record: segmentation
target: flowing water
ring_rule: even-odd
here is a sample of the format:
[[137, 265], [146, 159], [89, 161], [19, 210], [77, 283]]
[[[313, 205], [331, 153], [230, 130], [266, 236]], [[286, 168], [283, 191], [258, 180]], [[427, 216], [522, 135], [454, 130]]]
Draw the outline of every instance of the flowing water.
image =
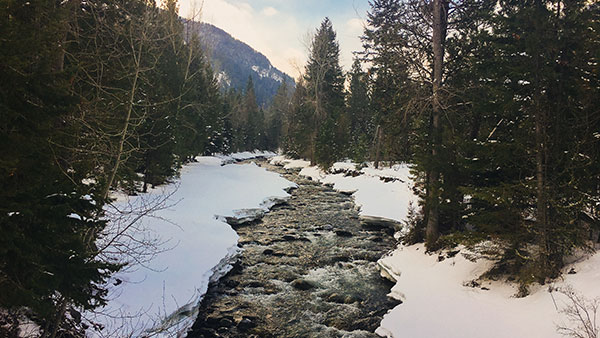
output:
[[290, 191], [291, 198], [277, 205], [261, 219], [252, 221], [228, 220], [240, 236], [239, 245], [242, 250], [232, 270], [215, 283], [211, 284], [200, 306], [198, 318], [188, 334], [189, 338], [198, 337], [377, 337], [374, 333], [384, 314], [399, 303], [385, 296], [393, 285], [380, 276], [376, 261], [396, 245], [393, 235], [394, 229], [390, 224], [367, 224], [361, 221], [352, 197], [300, 176], [294, 171], [272, 166], [263, 162], [268, 169], [279, 172], [287, 179], [296, 183], [298, 188]]

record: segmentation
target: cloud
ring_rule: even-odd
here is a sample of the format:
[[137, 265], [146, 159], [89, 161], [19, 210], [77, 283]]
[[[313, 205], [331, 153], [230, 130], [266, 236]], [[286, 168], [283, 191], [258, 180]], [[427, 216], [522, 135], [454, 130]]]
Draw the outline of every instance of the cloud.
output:
[[361, 34], [363, 31], [364, 27], [366, 27], [366, 21], [362, 19], [358, 18], [352, 18], [346, 22], [346, 27], [349, 32]]
[[275, 8], [271, 7], [267, 7], [262, 10], [262, 14], [269, 17], [278, 14], [278, 12]]
[[[204, 0], [203, 4], [201, 21], [210, 23], [224, 30], [236, 38], [248, 44], [253, 48], [267, 56], [274, 66], [292, 76], [298, 76], [295, 68], [290, 61], [295, 60], [300, 56], [298, 52], [290, 53], [288, 49], [302, 49], [297, 47], [297, 32], [300, 31], [296, 20], [290, 13], [283, 13], [270, 6], [258, 7], [263, 9], [259, 11], [251, 6], [252, 0]], [[180, 14], [186, 15], [185, 9], [190, 8], [194, 0], [179, 0], [181, 8]], [[201, 5], [202, 1], [195, 0]], [[303, 62], [303, 58], [297, 62]]]
[[197, 15], [195, 19], [210, 23], [222, 29], [267, 56], [274, 66], [292, 76], [298, 76], [298, 69], [302, 70], [308, 56], [303, 40], [306, 31], [314, 32], [324, 16], [329, 16], [332, 20], [338, 35], [341, 51], [340, 62], [348, 70], [352, 62], [352, 51], [363, 49], [359, 37], [363, 32], [364, 19], [357, 18], [356, 12], [365, 12], [368, 5], [368, 0], [353, 0], [352, 5], [348, 5], [346, 1], [314, 0], [291, 1], [287, 0], [179, 0], [180, 14], [189, 17], [192, 8], [202, 9], [201, 17]]

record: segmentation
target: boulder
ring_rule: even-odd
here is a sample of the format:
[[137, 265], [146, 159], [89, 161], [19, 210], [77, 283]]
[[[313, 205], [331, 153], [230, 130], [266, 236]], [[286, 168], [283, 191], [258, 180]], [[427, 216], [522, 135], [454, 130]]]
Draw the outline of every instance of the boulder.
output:
[[402, 223], [395, 220], [390, 219], [382, 217], [372, 216], [364, 216], [360, 215], [359, 219], [363, 227], [370, 230], [379, 230], [390, 229], [394, 231], [400, 231], [404, 225]]
[[293, 281], [292, 280], [291, 286], [299, 290], [303, 290], [304, 291], [312, 289], [316, 287], [312, 282], [302, 279], [297, 279]]
[[354, 235], [351, 232], [343, 230], [336, 230], [335, 232], [337, 236], [344, 237], [351, 237]]

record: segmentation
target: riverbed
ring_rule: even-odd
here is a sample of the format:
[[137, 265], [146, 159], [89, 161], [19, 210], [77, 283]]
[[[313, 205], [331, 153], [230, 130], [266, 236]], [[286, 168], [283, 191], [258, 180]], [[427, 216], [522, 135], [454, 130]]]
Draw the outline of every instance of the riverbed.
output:
[[[209, 281], [228, 269], [228, 257], [235, 256], [238, 237], [233, 229], [222, 221], [223, 217], [236, 216], [235, 210], [246, 208], [260, 208], [266, 210], [265, 200], [289, 196], [284, 190], [295, 185], [291, 182], [250, 162], [240, 165], [226, 164], [244, 158], [270, 155], [263, 153], [247, 153], [224, 157], [198, 157], [197, 161], [182, 168], [180, 178], [175, 182], [136, 196], [121, 196], [113, 205], [125, 218], [122, 222], [110, 222], [108, 234], [124, 231], [120, 240], [114, 241], [109, 250], [119, 253], [121, 249], [140, 248], [150, 255], [141, 257], [115, 276], [109, 285], [108, 305], [97, 312], [86, 313], [85, 317], [104, 326], [101, 336], [114, 337], [155, 335], [161, 337], [171, 337], [187, 330], [193, 323], [197, 304], [207, 288]], [[122, 227], [139, 217], [138, 221], [130, 228]], [[88, 330], [91, 337], [97, 336], [93, 330]], [[112, 237], [108, 236], [103, 241], [110, 241]]]
[[387, 296], [392, 284], [380, 276], [377, 260], [396, 247], [394, 223], [369, 223], [362, 221], [351, 194], [338, 192], [331, 187], [298, 175], [298, 171], [271, 165], [264, 161], [258, 164], [298, 185], [296, 189], [288, 189], [292, 197], [275, 205], [270, 212], [255, 219], [247, 218], [242, 219], [228, 218], [228, 222], [236, 231], [239, 237], [238, 246], [241, 251], [230, 272], [219, 280], [211, 284], [200, 305], [198, 318], [187, 337], [377, 337], [374, 333], [384, 314], [399, 303]]

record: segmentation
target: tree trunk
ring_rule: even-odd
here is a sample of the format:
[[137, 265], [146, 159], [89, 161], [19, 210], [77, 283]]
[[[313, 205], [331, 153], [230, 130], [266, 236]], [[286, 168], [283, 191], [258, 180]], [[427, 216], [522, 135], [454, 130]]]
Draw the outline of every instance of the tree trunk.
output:
[[[134, 103], [135, 95], [137, 88], [137, 83], [139, 76], [140, 70], [139, 65], [137, 65], [130, 94], [130, 99], [128, 103], [125, 121], [124, 122], [123, 128], [120, 134], [119, 146], [115, 157], [115, 164], [111, 171], [110, 176], [105, 188], [103, 195], [103, 199], [107, 199], [110, 191], [110, 189], [115, 180], [116, 175], [120, 167], [124, 150], [124, 146], [127, 138], [127, 134], [129, 129], [133, 111], [133, 107]], [[141, 55], [141, 45], [140, 47], [140, 57]]]
[[378, 125], [376, 131], [376, 139], [375, 156], [375, 160], [374, 165], [376, 169], [379, 168], [379, 164], [381, 157], [381, 143], [382, 133], [382, 129], [380, 125]]
[[51, 338], [55, 338], [58, 332], [58, 330], [63, 319], [65, 315], [67, 306], [67, 300], [63, 297], [61, 295], [60, 300], [60, 304], [59, 308], [54, 320], [53, 325], [50, 332], [46, 332], [45, 336]]
[[314, 129], [311, 134], [310, 147], [310, 164], [311, 166], [315, 166], [316, 164], [316, 148], [317, 128], [315, 125]]
[[[131, 126], [133, 118], [135, 99], [139, 84], [140, 78], [142, 75], [142, 58], [147, 37], [142, 31], [138, 46], [135, 45], [135, 40], [131, 39], [132, 56], [134, 63], [134, 69], [131, 88], [128, 94], [125, 116], [122, 129], [118, 133], [119, 140], [117, 149], [114, 155], [115, 161], [108, 175], [107, 181], [103, 187], [102, 196], [103, 200], [107, 200], [109, 196], [111, 188], [115, 182], [117, 174], [123, 161], [123, 157], [125, 153], [125, 146]], [[94, 242], [97, 236], [97, 229], [91, 228], [85, 234], [85, 241], [91, 249], [94, 247]]]
[[[541, 80], [542, 66], [543, 62], [541, 52], [536, 52], [534, 58], [536, 92], [533, 97], [533, 104], [535, 124], [536, 172], [536, 222], [538, 233], [539, 252], [538, 263], [541, 283], [552, 274], [552, 266], [550, 249], [549, 214], [547, 188], [548, 184], [546, 172], [546, 168], [548, 157], [547, 131], [546, 126], [547, 121], [545, 108], [542, 105], [544, 87]], [[542, 2], [538, 0], [535, 4], [537, 10], [542, 11], [544, 6]]]
[[434, 57], [433, 62], [432, 110], [431, 135], [431, 156], [432, 162], [429, 175], [428, 196], [428, 213], [426, 231], [426, 243], [428, 247], [433, 246], [437, 241], [439, 237], [439, 195], [440, 175], [438, 167], [439, 148], [441, 145], [441, 130], [440, 121], [441, 113], [440, 92], [442, 85], [442, 80], [444, 56], [444, 43], [446, 36], [446, 30], [448, 11], [448, 0], [434, 0], [433, 5], [433, 37], [432, 45]]
[[536, 185], [537, 205], [536, 203], [537, 212], [536, 216], [540, 240], [539, 244], [540, 248], [540, 260], [541, 278], [544, 279], [550, 273], [548, 227], [548, 209], [546, 192], [545, 157], [546, 150], [545, 139], [545, 131], [543, 114], [538, 107], [535, 116], [536, 155]]
[[[318, 132], [320, 125], [323, 120], [321, 110], [320, 90], [321, 80], [321, 69], [317, 73], [317, 77], [314, 89], [315, 111], [313, 131], [311, 135], [311, 156], [310, 161], [312, 166], [316, 165], [316, 147]], [[320, 68], [323, 68], [322, 65]]]
[[127, 139], [127, 134], [131, 124], [132, 117], [135, 100], [135, 96], [138, 88], [138, 81], [141, 74], [141, 60], [143, 51], [144, 37], [142, 37], [137, 50], [133, 50], [133, 54], [135, 65], [135, 70], [127, 104], [126, 114], [123, 126], [119, 136], [119, 143], [117, 152], [115, 155], [115, 163], [110, 174], [110, 175], [103, 194], [103, 199], [107, 199], [111, 188], [115, 180], [116, 175], [120, 167], [124, 151], [124, 147]]
[[64, 66], [66, 50], [67, 41], [68, 35], [71, 29], [72, 20], [76, 20], [77, 15], [80, 8], [80, 4], [81, 0], [70, 0], [63, 4], [57, 4], [55, 6], [64, 7], [66, 12], [68, 16], [62, 24], [62, 30], [60, 33], [61, 35], [58, 42], [59, 48], [53, 67], [55, 72], [59, 73], [64, 70]]

